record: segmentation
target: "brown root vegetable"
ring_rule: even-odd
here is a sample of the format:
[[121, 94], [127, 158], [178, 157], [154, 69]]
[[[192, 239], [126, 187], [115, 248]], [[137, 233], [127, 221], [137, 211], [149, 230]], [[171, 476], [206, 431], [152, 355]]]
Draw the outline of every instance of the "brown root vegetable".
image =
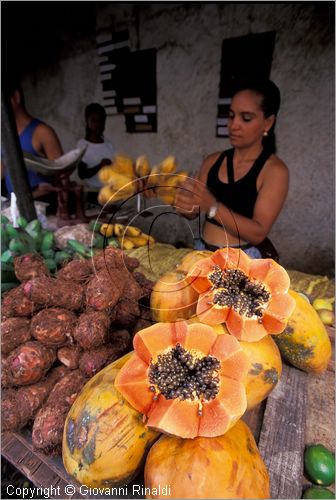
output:
[[84, 289], [81, 284], [72, 282], [70, 287], [69, 282], [62, 280], [49, 277], [37, 277], [25, 283], [23, 288], [25, 296], [35, 303], [39, 304], [45, 307], [61, 307], [72, 311], [76, 311], [82, 308], [84, 300]]
[[17, 391], [14, 389], [6, 389], [2, 391], [1, 398], [1, 427], [2, 431], [11, 431], [19, 429], [21, 422], [20, 415], [18, 411], [19, 403], [17, 397]]
[[128, 329], [132, 330], [137, 320], [140, 315], [140, 309], [138, 303], [133, 301], [128, 300], [123, 298], [118, 303], [115, 308], [114, 313], [114, 324], [119, 327]]
[[142, 318], [141, 318], [137, 320], [133, 329], [132, 333], [133, 337], [137, 332], [150, 326], [152, 326], [153, 322], [150, 321]]
[[68, 340], [72, 341], [72, 337], [77, 319], [76, 315], [72, 312], [68, 310], [60, 308], [47, 308], [37, 313], [31, 320], [31, 335], [38, 341], [47, 346], [56, 347], [64, 345]]
[[140, 305], [140, 318], [151, 322], [152, 324], [153, 322], [152, 314], [151, 310], [150, 305], [146, 306], [144, 305]]
[[57, 455], [61, 454], [62, 448], [62, 440], [65, 421], [69, 410], [69, 405], [64, 404], [56, 408], [54, 405], [44, 406], [37, 411], [32, 430], [32, 442], [35, 449], [49, 455]]
[[55, 385], [48, 398], [46, 405], [39, 410], [35, 418], [32, 431], [32, 441], [35, 448], [47, 454], [61, 454], [63, 431], [67, 414], [75, 399], [87, 380], [78, 370], [66, 376]]
[[139, 266], [140, 262], [135, 258], [131, 258], [120, 249], [115, 248], [111, 247], [107, 247], [101, 252], [93, 258], [93, 266], [95, 271], [105, 270], [109, 271], [112, 269], [118, 269], [122, 271], [129, 271], [131, 272]]
[[25, 282], [36, 277], [41, 276], [49, 276], [49, 271], [47, 267], [43, 258], [38, 254], [32, 253], [14, 257], [14, 271], [17, 278], [20, 282]]
[[56, 357], [54, 350], [45, 346], [37, 341], [28, 341], [15, 349], [10, 353], [5, 362], [6, 370], [6, 375], [9, 379], [11, 385], [25, 385], [32, 384], [39, 381], [47, 372], [55, 361]]
[[20, 388], [17, 390], [12, 389], [6, 390], [2, 393], [2, 399], [1, 403], [2, 407], [2, 430], [7, 431], [18, 431], [28, 424], [29, 421], [33, 419], [37, 411], [45, 401], [50, 393], [56, 382], [64, 376], [69, 371], [62, 367], [57, 367], [50, 372], [46, 378], [35, 384]]
[[92, 263], [88, 260], [72, 260], [64, 266], [56, 273], [56, 277], [63, 280], [68, 281], [72, 281], [81, 283], [85, 283], [93, 273]]
[[42, 306], [31, 301], [24, 293], [24, 286], [23, 284], [7, 292], [3, 295], [2, 302], [1, 314], [3, 318], [16, 317], [28, 317], [32, 315], [37, 311], [41, 309]]
[[144, 274], [140, 272], [134, 271], [133, 276], [142, 289], [142, 297], [148, 296], [151, 294], [154, 284], [154, 282], [146, 278]]
[[[110, 345], [113, 346], [116, 359], [126, 353], [130, 351], [132, 347], [132, 339], [131, 335], [127, 330], [123, 329], [124, 330], [117, 330], [110, 333]], [[111, 363], [114, 360], [110, 360]]]
[[105, 344], [108, 338], [108, 334], [110, 323], [110, 319], [108, 315], [105, 311], [88, 311], [81, 314], [77, 325], [73, 333], [73, 336], [76, 342], [84, 349], [88, 350], [99, 346]]
[[105, 345], [98, 348], [87, 351], [83, 353], [80, 359], [79, 365], [79, 369], [88, 377], [92, 377], [103, 368], [108, 364], [118, 358], [117, 350], [114, 345]]
[[31, 339], [30, 328], [30, 320], [26, 318], [22, 317], [12, 317], [4, 320], [1, 324], [1, 351], [3, 354], [7, 354], [20, 345], [27, 341]]
[[6, 388], [13, 386], [9, 370], [8, 369], [8, 365], [7, 358], [3, 355], [2, 354], [1, 361], [1, 387]]
[[125, 281], [123, 272], [117, 269], [114, 269], [109, 272], [104, 270], [99, 272], [90, 279], [86, 289], [86, 305], [94, 310], [99, 311], [113, 308], [117, 303], [119, 299], [123, 294]]
[[60, 362], [65, 366], [70, 369], [73, 370], [77, 369], [79, 365], [79, 360], [82, 353], [81, 349], [77, 346], [63, 346], [57, 350], [57, 357]]
[[127, 275], [125, 272], [125, 285], [124, 290], [128, 300], [133, 301], [137, 303], [139, 299], [143, 297], [143, 290], [141, 286], [140, 286], [133, 276], [133, 274], [127, 271]]

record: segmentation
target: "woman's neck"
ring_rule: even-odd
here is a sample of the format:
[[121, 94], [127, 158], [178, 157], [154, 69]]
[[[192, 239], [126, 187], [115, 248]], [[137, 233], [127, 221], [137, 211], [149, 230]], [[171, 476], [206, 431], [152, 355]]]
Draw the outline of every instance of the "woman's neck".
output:
[[261, 153], [263, 149], [263, 145], [258, 143], [248, 147], [244, 148], [238, 148], [236, 147], [234, 151], [234, 156], [237, 161], [240, 162], [248, 161], [256, 159]]
[[96, 137], [98, 136], [88, 135], [87, 134], [86, 139], [87, 141], [96, 144], [103, 143], [104, 141], [103, 137], [102, 136]]

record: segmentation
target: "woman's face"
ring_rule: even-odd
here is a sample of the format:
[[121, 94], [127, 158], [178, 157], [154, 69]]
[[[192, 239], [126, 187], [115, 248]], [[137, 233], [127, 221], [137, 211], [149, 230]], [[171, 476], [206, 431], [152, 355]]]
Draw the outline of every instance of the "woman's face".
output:
[[97, 136], [101, 136], [103, 134], [105, 127], [105, 118], [102, 114], [98, 113], [93, 113], [87, 117], [87, 126], [91, 132], [97, 135]]
[[236, 147], [247, 147], [252, 146], [255, 144], [261, 143], [264, 132], [270, 129], [274, 120], [274, 114], [266, 119], [261, 108], [262, 96], [255, 92], [250, 90], [244, 90], [237, 93], [233, 98], [231, 104], [228, 124], [229, 136], [231, 144]]

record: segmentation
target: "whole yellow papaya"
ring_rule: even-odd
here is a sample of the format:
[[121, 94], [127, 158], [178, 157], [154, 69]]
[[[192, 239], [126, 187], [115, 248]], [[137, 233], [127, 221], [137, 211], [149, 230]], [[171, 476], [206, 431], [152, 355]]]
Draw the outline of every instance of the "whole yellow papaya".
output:
[[303, 297], [297, 292], [290, 290], [289, 292], [296, 302], [296, 306], [291, 316], [283, 333], [273, 337], [277, 344], [283, 357], [292, 365], [306, 372], [312, 372], [318, 374], [325, 371], [331, 357], [331, 343], [327, 332], [318, 314], [312, 305]]
[[114, 380], [119, 370], [130, 357], [130, 353], [106, 367], [98, 373], [86, 384], [70, 409], [64, 427], [62, 455], [64, 466], [69, 475], [82, 484], [92, 487], [112, 487], [127, 483], [135, 477], [143, 465], [148, 450], [160, 434], [150, 431], [145, 427], [141, 414], [132, 408], [114, 387]]
[[145, 465], [145, 490], [146, 498], [178, 498], [209, 499], [213, 498], [228, 499], [249, 499], [270, 498], [268, 471], [260, 455], [250, 428], [241, 419], [231, 429], [222, 436], [211, 438], [197, 437], [193, 439], [185, 439], [164, 435], [153, 445], [147, 457]]

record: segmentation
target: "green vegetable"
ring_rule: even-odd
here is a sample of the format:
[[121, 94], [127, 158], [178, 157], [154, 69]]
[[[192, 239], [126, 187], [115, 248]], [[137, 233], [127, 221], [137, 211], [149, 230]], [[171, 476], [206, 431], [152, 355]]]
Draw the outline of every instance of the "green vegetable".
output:
[[302, 496], [303, 499], [333, 499], [335, 498], [335, 494], [330, 490], [329, 489], [316, 486], [312, 487], [310, 487], [304, 491], [303, 495]]
[[20, 236], [20, 231], [19, 233], [18, 229], [14, 228], [12, 224], [7, 224], [6, 229], [7, 233], [9, 238], [15, 238]]
[[10, 221], [9, 220], [5, 215], [1, 214], [1, 219], [0, 219], [2, 224], [8, 224]]
[[54, 259], [55, 257], [55, 251], [52, 249], [48, 249], [50, 250], [46, 250], [41, 252], [42, 256], [46, 259]]
[[9, 249], [2, 253], [1, 258], [1, 263], [12, 263], [13, 261], [13, 257], [14, 257], [12, 252]]
[[18, 286], [18, 285], [17, 281], [16, 283], [1, 283], [1, 293], [3, 293], [12, 289]]
[[104, 248], [104, 244], [105, 240], [104, 236], [100, 234], [96, 234], [94, 238], [93, 245], [95, 248], [102, 249]]
[[328, 486], [334, 482], [335, 478], [335, 457], [330, 450], [321, 444], [315, 444], [306, 447], [304, 454], [304, 467], [307, 477], [314, 483], [319, 485]]
[[88, 225], [88, 226], [91, 231], [99, 232], [100, 228], [103, 225], [95, 220], [91, 220]]
[[25, 243], [19, 236], [18, 238], [14, 238], [10, 240], [9, 245], [9, 250], [18, 255], [22, 255], [29, 252]]
[[47, 233], [43, 235], [42, 240], [40, 246], [41, 252], [52, 249], [54, 245], [54, 234], [51, 232], [45, 232]]
[[42, 228], [40, 221], [37, 219], [33, 219], [35, 220], [30, 221], [25, 228], [25, 230], [29, 235], [35, 239], [40, 235]]
[[55, 260], [57, 264], [62, 264], [67, 261], [71, 259], [72, 257], [70, 253], [66, 251], [59, 251], [55, 252]]
[[18, 282], [14, 270], [12, 266], [7, 266], [9, 267], [11, 267], [11, 269], [6, 268], [7, 265], [6, 264], [2, 264], [1, 267], [1, 282], [4, 283], [11, 283]]
[[19, 226], [20, 227], [24, 229], [28, 224], [28, 221], [22, 216], [21, 216], [17, 219], [17, 223]]
[[112, 237], [113, 238], [109, 238], [108, 242], [108, 246], [110, 246], [116, 248], [120, 248], [120, 246], [119, 242], [116, 238]]
[[46, 260], [45, 258], [45, 263], [49, 270], [50, 271], [56, 271], [57, 269], [57, 265], [54, 259], [47, 258]]
[[67, 245], [71, 248], [76, 252], [81, 255], [85, 257], [88, 257], [89, 255], [89, 248], [76, 240], [70, 240], [72, 239], [68, 240]]

